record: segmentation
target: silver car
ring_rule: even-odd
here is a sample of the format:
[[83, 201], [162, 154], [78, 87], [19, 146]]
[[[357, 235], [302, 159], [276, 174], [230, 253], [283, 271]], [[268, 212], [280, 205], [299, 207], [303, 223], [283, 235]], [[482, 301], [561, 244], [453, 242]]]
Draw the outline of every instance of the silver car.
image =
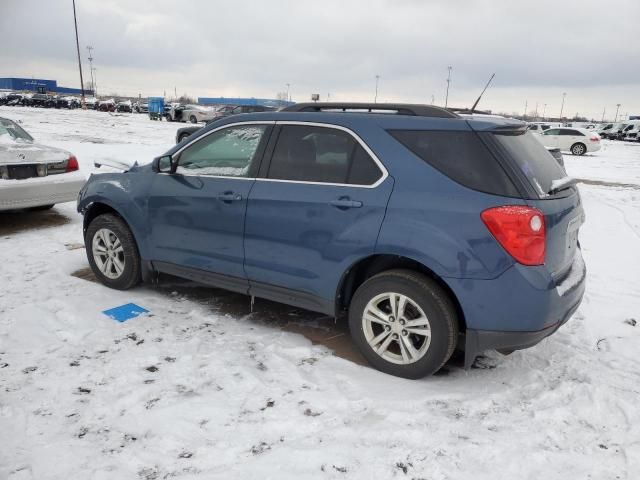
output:
[[40, 209], [48, 209], [59, 203], [75, 200], [85, 181], [84, 175], [80, 172], [76, 157], [64, 150], [39, 144], [19, 125], [8, 119], [0, 118], [0, 211], [29, 208]]

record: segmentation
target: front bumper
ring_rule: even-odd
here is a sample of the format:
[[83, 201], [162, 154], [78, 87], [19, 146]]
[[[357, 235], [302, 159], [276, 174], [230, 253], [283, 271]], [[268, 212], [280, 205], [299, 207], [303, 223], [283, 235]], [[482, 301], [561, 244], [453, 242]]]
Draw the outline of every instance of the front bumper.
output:
[[21, 180], [0, 180], [0, 211], [21, 209], [54, 204], [67, 202], [76, 200], [79, 192], [86, 180], [85, 176], [79, 171]]

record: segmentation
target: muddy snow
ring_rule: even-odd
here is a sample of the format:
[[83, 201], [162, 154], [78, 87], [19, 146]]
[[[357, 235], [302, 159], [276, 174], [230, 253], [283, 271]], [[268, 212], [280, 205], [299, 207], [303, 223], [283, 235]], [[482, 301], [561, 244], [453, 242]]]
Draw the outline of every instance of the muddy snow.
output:
[[[126, 292], [111, 290], [93, 281], [82, 245], [82, 221], [73, 203], [58, 205], [52, 211], [0, 215], [0, 479], [209, 479], [213, 478], [272, 479], [336, 478], [489, 479], [636, 479], [640, 471], [640, 145], [605, 141], [602, 151], [582, 157], [566, 157], [568, 174], [580, 178], [630, 184], [638, 188], [597, 185], [580, 186], [588, 220], [579, 233], [589, 277], [585, 300], [573, 318], [554, 335], [533, 348], [506, 356], [488, 352], [467, 372], [455, 358], [437, 376], [415, 382], [391, 377], [365, 366], [346, 341], [345, 328], [327, 317], [260, 300], [251, 313], [248, 298], [167, 278], [158, 287], [142, 286]], [[18, 121], [40, 142], [76, 153], [83, 172], [94, 171], [93, 162], [102, 159], [149, 161], [173, 145], [177, 124], [150, 121], [145, 115], [111, 115], [106, 113], [2, 107], [0, 115]], [[119, 324], [100, 312], [131, 301], [146, 308], [151, 313]]]

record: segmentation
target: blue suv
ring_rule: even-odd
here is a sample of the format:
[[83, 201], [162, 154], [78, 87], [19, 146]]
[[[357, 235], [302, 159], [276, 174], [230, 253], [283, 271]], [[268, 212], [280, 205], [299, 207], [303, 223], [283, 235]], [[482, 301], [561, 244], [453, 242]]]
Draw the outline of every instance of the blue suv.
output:
[[465, 351], [465, 367], [470, 367], [478, 353], [491, 348], [506, 353], [534, 345], [557, 330], [579, 306], [584, 292], [586, 274], [577, 234], [584, 218], [579, 191], [564, 170], [520, 122], [503, 118], [464, 116], [436, 107], [420, 105], [315, 103], [294, 105], [282, 111], [231, 116], [205, 127], [147, 165], [131, 167], [128, 172], [93, 175], [79, 194], [78, 209], [84, 216], [84, 235], [88, 260], [97, 278], [110, 288], [127, 289], [163, 273], [340, 317], [347, 315], [353, 341], [370, 363], [381, 371], [407, 378], [420, 378], [440, 370], [456, 348]]

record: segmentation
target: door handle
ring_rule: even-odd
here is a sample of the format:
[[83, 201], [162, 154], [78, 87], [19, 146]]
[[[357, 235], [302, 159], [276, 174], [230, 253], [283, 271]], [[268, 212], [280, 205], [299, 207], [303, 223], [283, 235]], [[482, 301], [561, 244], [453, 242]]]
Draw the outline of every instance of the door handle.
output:
[[235, 193], [231, 191], [227, 191], [218, 195], [218, 199], [226, 203], [230, 203], [234, 201], [238, 201], [242, 200], [242, 195], [238, 194]]
[[364, 204], [360, 201], [350, 200], [352, 199], [348, 198], [340, 198], [329, 202], [330, 205], [342, 210], [353, 208], [360, 208]]

